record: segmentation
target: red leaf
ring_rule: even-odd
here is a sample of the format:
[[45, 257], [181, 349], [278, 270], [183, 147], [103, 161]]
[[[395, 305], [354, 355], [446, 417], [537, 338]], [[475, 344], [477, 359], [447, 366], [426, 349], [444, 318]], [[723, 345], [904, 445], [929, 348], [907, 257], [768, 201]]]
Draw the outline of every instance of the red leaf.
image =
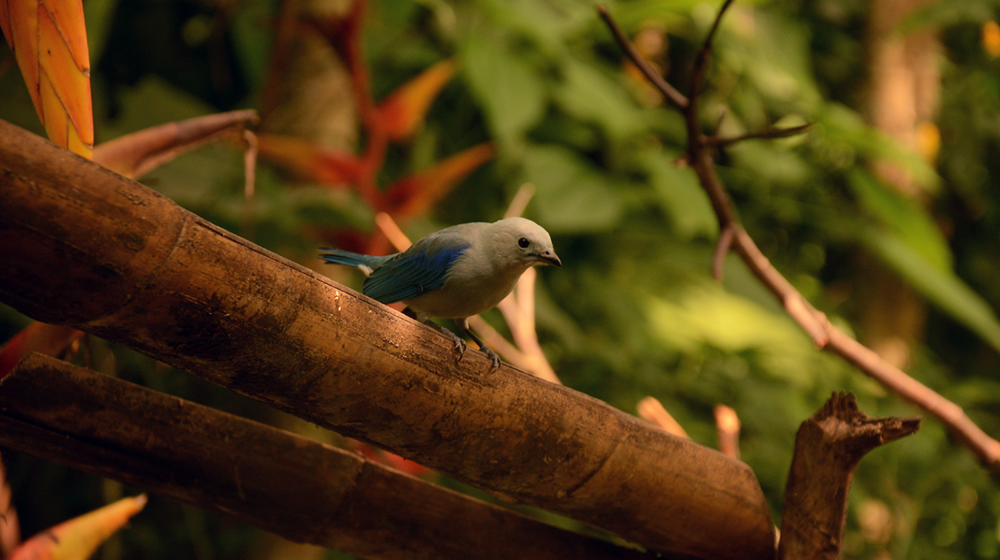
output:
[[430, 105], [444, 86], [454, 75], [456, 64], [451, 60], [445, 60], [434, 65], [401, 86], [383, 100], [379, 107], [380, 118], [389, 140], [398, 141], [410, 137], [422, 122]]
[[309, 141], [299, 138], [288, 136], [262, 134], [257, 137], [259, 156], [265, 158], [307, 180], [334, 186], [343, 186], [356, 183], [362, 170], [362, 162], [354, 155], [337, 150], [320, 147]]
[[485, 162], [493, 158], [495, 151], [491, 143], [484, 143], [442, 160], [430, 168], [405, 177], [396, 182], [387, 190], [380, 209], [393, 216], [399, 221], [424, 212], [432, 207], [452, 190], [457, 184]]
[[143, 509], [148, 500], [144, 493], [138, 496], [125, 498], [84, 515], [71, 519], [38, 534], [26, 541], [14, 551], [11, 560], [82, 560], [90, 557], [99, 545], [125, 524], [129, 519]]
[[82, 339], [85, 333], [66, 326], [54, 325], [38, 322], [34, 322], [13, 337], [0, 347], [0, 379], [7, 375], [26, 354], [36, 352], [52, 356], [58, 356], [68, 349], [76, 342]]

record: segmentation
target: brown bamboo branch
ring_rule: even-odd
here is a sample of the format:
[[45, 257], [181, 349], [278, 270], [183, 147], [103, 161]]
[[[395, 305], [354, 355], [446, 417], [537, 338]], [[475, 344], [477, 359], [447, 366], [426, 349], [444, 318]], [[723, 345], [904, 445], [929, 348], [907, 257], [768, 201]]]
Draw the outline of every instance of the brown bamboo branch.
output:
[[41, 355], [32, 353], [0, 386], [0, 444], [209, 510], [224, 513], [297, 542], [308, 542], [370, 559], [480, 559], [652, 558], [646, 554], [557, 528], [403, 474], [355, 454]]
[[469, 351], [457, 362], [451, 340], [395, 311], [198, 218], [161, 195], [0, 120], [0, 255], [0, 300], [32, 318], [72, 326], [139, 351], [349, 437], [374, 444], [508, 499], [541, 507], [617, 533], [651, 549], [707, 558], [770, 558], [774, 555], [773, 528], [764, 496], [750, 468], [699, 445], [669, 435], [586, 395], [539, 380], [507, 365], [489, 375], [490, 362], [482, 353]]
[[916, 432], [920, 423], [920, 418], [870, 418], [858, 409], [854, 395], [840, 393], [833, 395], [821, 409], [801, 425], [796, 435], [795, 450], [786, 490], [779, 555], [779, 560], [820, 560], [841, 558], [849, 492], [855, 467], [865, 454], [879, 446]]
[[[730, 243], [755, 276], [763, 283], [782, 304], [791, 317], [808, 333], [818, 347], [836, 354], [855, 366], [863, 373], [935, 417], [961, 442], [969, 448], [986, 468], [995, 473], [1000, 473], [1000, 442], [988, 435], [967, 417], [962, 409], [882, 359], [869, 349], [849, 337], [829, 322], [824, 314], [815, 309], [770, 263], [738, 221], [730, 199], [716, 173], [710, 143], [698, 130], [697, 97], [693, 93], [684, 114], [689, 136], [688, 163], [694, 170], [716, 214], [723, 236], [720, 240], [720, 249]], [[717, 249], [715, 260], [716, 266], [723, 260]], [[719, 15], [723, 13], [730, 1], [727, 1]], [[607, 21], [611, 18], [602, 13]], [[693, 85], [701, 85], [696, 80]]]

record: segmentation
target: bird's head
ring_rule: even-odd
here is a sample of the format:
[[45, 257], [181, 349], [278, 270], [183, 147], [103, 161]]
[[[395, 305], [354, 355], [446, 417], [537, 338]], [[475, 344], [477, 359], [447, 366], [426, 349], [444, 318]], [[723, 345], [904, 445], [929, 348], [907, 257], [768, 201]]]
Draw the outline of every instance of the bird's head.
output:
[[543, 265], [549, 265], [561, 267], [561, 261], [555, 252], [550, 236], [546, 230], [534, 222], [525, 218], [515, 217], [501, 220], [492, 224], [497, 233], [496, 240], [499, 244], [497, 248], [507, 260], [526, 266]]

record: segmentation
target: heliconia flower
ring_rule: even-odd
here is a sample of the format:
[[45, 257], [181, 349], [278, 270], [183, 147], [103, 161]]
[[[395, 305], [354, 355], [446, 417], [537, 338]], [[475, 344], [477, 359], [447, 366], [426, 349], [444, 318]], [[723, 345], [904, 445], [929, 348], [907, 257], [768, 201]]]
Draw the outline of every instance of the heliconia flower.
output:
[[494, 157], [495, 149], [491, 143], [483, 143], [441, 160], [429, 168], [400, 179], [388, 188], [379, 209], [390, 214], [398, 220], [425, 212], [431, 208], [446, 195], [461, 181], [484, 163]]
[[449, 59], [435, 64], [398, 88], [381, 102], [378, 109], [381, 121], [389, 140], [397, 141], [409, 138], [423, 121], [429, 107], [440, 91], [454, 75], [456, 67], [454, 61]]
[[83, 13], [82, 0], [0, 0], [0, 26], [15, 56], [38, 114], [50, 139], [55, 143], [87, 158], [91, 158], [94, 144], [94, 130], [90, 78], [89, 52]]
[[85, 560], [91, 556], [98, 546], [106, 540], [132, 517], [142, 510], [147, 502], [145, 493], [138, 496], [125, 498], [104, 507], [62, 523], [38, 534], [26, 541], [14, 551], [10, 560]]

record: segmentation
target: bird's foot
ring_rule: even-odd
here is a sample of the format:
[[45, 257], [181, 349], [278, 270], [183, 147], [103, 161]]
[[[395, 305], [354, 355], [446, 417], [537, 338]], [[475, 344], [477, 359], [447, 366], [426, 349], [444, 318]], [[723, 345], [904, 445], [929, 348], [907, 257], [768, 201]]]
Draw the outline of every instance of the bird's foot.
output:
[[455, 350], [459, 353], [458, 361], [460, 361], [464, 356], [467, 346], [466, 342], [460, 337], [451, 331], [443, 328], [442, 332], [448, 335], [453, 341]]
[[499, 368], [501, 361], [498, 355], [492, 350], [488, 347], [484, 345], [481, 348], [482, 351], [486, 353], [487, 357], [492, 361], [492, 366], [491, 373], [496, 372]]
[[[435, 330], [449, 337], [454, 344], [454, 349], [458, 352], [459, 356], [458, 361], [462, 359], [466, 350], [467, 346], [466, 342], [459, 336], [450, 330], [441, 326], [427, 318], [421, 319], [414, 314], [416, 318], [425, 324], [431, 327]], [[407, 311], [413, 312], [408, 306], [404, 311], [404, 313]]]

